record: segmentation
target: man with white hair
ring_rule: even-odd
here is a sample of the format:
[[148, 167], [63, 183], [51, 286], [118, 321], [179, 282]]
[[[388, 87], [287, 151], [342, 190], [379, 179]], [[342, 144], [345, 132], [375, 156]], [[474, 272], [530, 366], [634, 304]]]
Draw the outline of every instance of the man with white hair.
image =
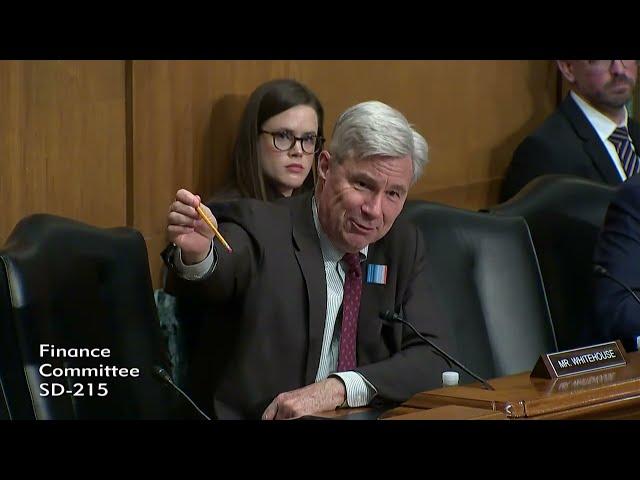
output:
[[177, 277], [177, 295], [206, 305], [210, 316], [203, 336], [201, 365], [208, 367], [201, 381], [208, 389], [209, 407], [217, 418], [292, 418], [342, 407], [366, 406], [375, 398], [400, 402], [420, 391], [440, 386], [441, 361], [411, 331], [399, 324], [387, 325], [380, 322], [379, 313], [390, 309], [413, 322], [419, 331], [436, 335], [446, 345], [446, 324], [435, 315], [428, 282], [424, 274], [424, 241], [416, 227], [398, 218], [411, 185], [418, 179], [427, 160], [427, 143], [399, 111], [375, 100], [350, 107], [338, 118], [329, 149], [321, 152], [318, 162], [318, 178], [314, 193], [267, 203], [249, 200], [214, 206], [215, 216], [203, 205], [207, 214], [231, 246], [234, 253], [216, 249], [210, 229], [198, 216], [199, 197], [186, 190], [179, 190], [168, 214], [168, 233], [172, 244], [164, 258]]

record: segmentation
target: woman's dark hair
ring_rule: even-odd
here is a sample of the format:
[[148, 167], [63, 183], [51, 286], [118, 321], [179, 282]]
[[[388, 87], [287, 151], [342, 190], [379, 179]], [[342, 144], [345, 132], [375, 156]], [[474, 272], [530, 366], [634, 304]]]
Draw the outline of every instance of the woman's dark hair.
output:
[[[258, 140], [259, 130], [268, 119], [295, 106], [307, 105], [314, 109], [317, 115], [318, 123], [318, 136], [323, 138], [323, 120], [324, 114], [322, 105], [314, 93], [305, 86], [294, 80], [288, 79], [277, 79], [262, 84], [252, 93], [244, 110], [232, 154], [232, 183], [242, 197], [247, 197], [270, 201], [281, 196], [264, 177], [263, 170], [258, 157]], [[298, 191], [312, 189], [314, 182], [314, 174], [309, 174]], [[311, 172], [315, 172], [316, 153]]]

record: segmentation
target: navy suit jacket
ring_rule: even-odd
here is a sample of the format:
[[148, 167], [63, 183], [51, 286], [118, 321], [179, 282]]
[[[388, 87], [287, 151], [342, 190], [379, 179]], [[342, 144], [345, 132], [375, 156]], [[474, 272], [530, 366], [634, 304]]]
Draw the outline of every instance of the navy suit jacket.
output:
[[[319, 366], [326, 315], [326, 284], [323, 258], [313, 220], [310, 193], [270, 203], [242, 200], [213, 207], [222, 234], [234, 249], [232, 255], [220, 248], [218, 263], [211, 276], [200, 281], [176, 280], [176, 294], [186, 301], [197, 302], [207, 310], [207, 318], [196, 368], [200, 386], [205, 388], [209, 407], [218, 418], [258, 418], [277, 395], [313, 383]], [[441, 386], [441, 373], [446, 367], [444, 361], [422, 344], [410, 330], [398, 324], [384, 325], [379, 318], [379, 312], [389, 310], [403, 313], [419, 331], [437, 335], [439, 346], [451, 353], [449, 325], [435, 310], [426, 268], [423, 237], [415, 226], [399, 218], [384, 238], [369, 246], [367, 259], [363, 267], [363, 286], [357, 334], [357, 371], [375, 386], [381, 399], [403, 401], [418, 392]], [[388, 265], [386, 284], [367, 283], [367, 264]]]
[[[594, 263], [602, 266], [614, 277], [633, 289], [640, 289], [640, 175], [636, 175], [623, 183], [607, 211], [604, 227], [594, 253]], [[627, 350], [636, 350], [636, 336], [640, 335], [640, 305], [626, 289], [611, 279], [595, 274], [595, 309], [597, 325], [603, 340], [621, 339]]]
[[[524, 139], [514, 152], [512, 161], [505, 174], [499, 201], [505, 201], [512, 197], [534, 178], [547, 174], [567, 174], [577, 176], [617, 186], [622, 180], [607, 150], [594, 128], [571, 96], [567, 95], [556, 111], [533, 133]], [[628, 125], [630, 136], [637, 152], [640, 152], [640, 125], [629, 117]]]

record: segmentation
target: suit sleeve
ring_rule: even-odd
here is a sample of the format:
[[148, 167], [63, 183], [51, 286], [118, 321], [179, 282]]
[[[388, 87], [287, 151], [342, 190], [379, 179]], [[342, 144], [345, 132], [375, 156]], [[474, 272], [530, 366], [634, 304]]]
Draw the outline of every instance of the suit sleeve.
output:
[[[400, 402], [407, 399], [416, 393], [442, 386], [441, 373], [448, 369], [447, 363], [420, 340], [410, 328], [403, 325], [400, 350], [386, 360], [360, 367], [355, 369], [376, 387], [379, 396], [385, 399]], [[402, 300], [402, 309], [404, 317], [411, 322], [420, 333], [427, 333], [435, 335], [433, 342], [448, 353], [455, 356], [451, 324], [439, 312], [434, 294], [429, 271], [426, 267], [424, 241], [421, 233], [414, 227], [413, 247], [414, 255], [409, 282]]]
[[[631, 181], [622, 187], [609, 207], [605, 219], [605, 223], [594, 254], [594, 262], [606, 268], [612, 276], [625, 283], [632, 289], [640, 288], [640, 184], [636, 181]], [[626, 289], [611, 279], [599, 275], [595, 277], [595, 303], [596, 321], [604, 340], [621, 339], [628, 350], [636, 350], [635, 337], [640, 334], [640, 305]]]
[[512, 197], [516, 194], [533, 179], [546, 174], [575, 174], [576, 172], [571, 170], [566, 159], [562, 159], [554, 150], [548, 142], [541, 138], [536, 136], [529, 136], [518, 146], [513, 155], [512, 161], [505, 175], [502, 186], [500, 197], [501, 202], [505, 201]]
[[193, 280], [182, 278], [178, 275], [172, 265], [168, 265], [171, 271], [171, 282], [174, 288], [175, 294], [182, 302], [186, 302], [196, 305], [216, 304], [241, 301], [245, 290], [255, 270], [261, 254], [261, 248], [247, 229], [237, 223], [226, 221], [220, 223], [219, 228], [221, 233], [233, 249], [233, 253], [229, 253], [223, 248], [218, 248], [214, 245], [217, 255], [217, 262], [212, 272], [201, 279]]

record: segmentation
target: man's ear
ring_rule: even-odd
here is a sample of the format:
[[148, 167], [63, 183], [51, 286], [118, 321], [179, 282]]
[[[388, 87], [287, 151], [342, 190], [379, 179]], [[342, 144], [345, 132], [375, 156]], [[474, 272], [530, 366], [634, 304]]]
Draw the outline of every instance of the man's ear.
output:
[[575, 76], [573, 70], [573, 65], [571, 61], [567, 60], [557, 60], [557, 64], [558, 68], [566, 80], [570, 83], [575, 83]]
[[320, 154], [318, 158], [318, 174], [319, 178], [325, 181], [328, 170], [329, 170], [331, 155], [327, 150], [323, 150]]

